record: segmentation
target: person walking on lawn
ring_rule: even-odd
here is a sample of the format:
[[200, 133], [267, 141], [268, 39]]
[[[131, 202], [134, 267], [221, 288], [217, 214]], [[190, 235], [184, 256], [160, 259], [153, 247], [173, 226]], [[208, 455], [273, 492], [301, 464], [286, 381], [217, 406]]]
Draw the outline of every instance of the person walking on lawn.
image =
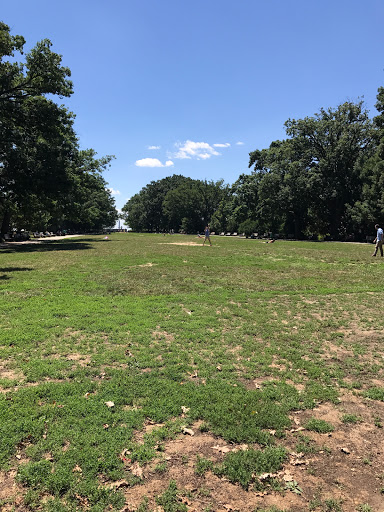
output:
[[375, 226], [376, 231], [377, 229], [377, 234], [375, 239], [374, 242], [376, 244], [374, 253], [371, 255], [375, 257], [379, 249], [380, 251], [381, 257], [383, 257], [383, 234], [384, 236], [383, 230], [377, 223]]
[[210, 246], [212, 246], [212, 244], [210, 238], [210, 228], [209, 223], [205, 228], [204, 232], [205, 236], [203, 244], [203, 246], [208, 239]]

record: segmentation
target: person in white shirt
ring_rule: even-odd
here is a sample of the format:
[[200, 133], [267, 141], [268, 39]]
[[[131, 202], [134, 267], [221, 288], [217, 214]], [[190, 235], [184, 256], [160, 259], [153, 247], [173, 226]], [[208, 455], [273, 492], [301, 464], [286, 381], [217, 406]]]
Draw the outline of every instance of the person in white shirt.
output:
[[376, 256], [378, 250], [380, 250], [381, 257], [383, 257], [383, 235], [384, 237], [383, 229], [377, 224], [376, 223], [375, 228], [377, 231], [377, 233], [374, 243], [376, 243], [375, 250], [372, 256]]

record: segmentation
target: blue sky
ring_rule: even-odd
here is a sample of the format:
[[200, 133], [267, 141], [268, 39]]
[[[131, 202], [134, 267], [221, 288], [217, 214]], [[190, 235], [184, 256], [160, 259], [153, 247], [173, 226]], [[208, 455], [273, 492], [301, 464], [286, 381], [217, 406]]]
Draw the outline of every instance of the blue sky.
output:
[[197, 179], [219, 180], [232, 184], [241, 173], [248, 172], [249, 151], [266, 147], [274, 140], [285, 138], [284, 123], [287, 119], [311, 116], [322, 107], [334, 107], [347, 100], [356, 101], [363, 96], [372, 117], [377, 114], [374, 108], [378, 86], [384, 86], [384, 2], [380, 0], [203, 0], [68, 0], [64, 2], [19, 0], [10, 2], [2, 1], [0, 18], [11, 27], [12, 34], [22, 34], [27, 40], [26, 50], [40, 40], [49, 37], [55, 51], [63, 56], [63, 64], [71, 69], [75, 92], [71, 98], [62, 100], [76, 115], [75, 127], [82, 147], [95, 149], [99, 156], [113, 154], [116, 158], [105, 175], [119, 208], [146, 184], [175, 173]]

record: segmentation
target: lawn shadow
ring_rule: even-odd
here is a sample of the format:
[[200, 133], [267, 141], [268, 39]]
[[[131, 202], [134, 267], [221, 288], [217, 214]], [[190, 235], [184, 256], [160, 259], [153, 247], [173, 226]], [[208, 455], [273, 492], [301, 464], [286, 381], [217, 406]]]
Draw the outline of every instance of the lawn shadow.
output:
[[5, 274], [8, 273], [15, 272], [30, 271], [34, 270], [33, 268], [25, 267], [3, 267], [5, 268], [0, 268], [0, 273], [3, 273], [3, 275], [0, 275], [0, 280], [8, 280], [12, 278]]
[[92, 248], [92, 245], [88, 242], [93, 241], [88, 239], [86, 241], [78, 240], [74, 241], [64, 240], [59, 242], [55, 241], [49, 241], [49, 240], [39, 243], [19, 243], [15, 242], [4, 244], [0, 247], [0, 254], [13, 253], [41, 252], [58, 251], [68, 251], [87, 250]]
[[15, 272], [26, 271], [30, 271], [34, 270], [33, 268], [25, 267], [3, 267], [5, 268], [0, 268], [0, 272]]

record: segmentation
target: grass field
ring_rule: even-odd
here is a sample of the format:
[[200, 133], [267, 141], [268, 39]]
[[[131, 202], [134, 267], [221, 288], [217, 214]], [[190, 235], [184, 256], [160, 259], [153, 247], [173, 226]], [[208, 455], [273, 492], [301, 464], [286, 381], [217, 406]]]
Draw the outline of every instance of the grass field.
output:
[[33, 244], [6, 244], [0, 248], [0, 510], [9, 511], [183, 511], [296, 511], [384, 511], [384, 369], [383, 260], [371, 257], [372, 247], [363, 244], [280, 242], [266, 245], [263, 241], [214, 236], [211, 248], [195, 237], [115, 233], [105, 240], [103, 236], [90, 236]]

